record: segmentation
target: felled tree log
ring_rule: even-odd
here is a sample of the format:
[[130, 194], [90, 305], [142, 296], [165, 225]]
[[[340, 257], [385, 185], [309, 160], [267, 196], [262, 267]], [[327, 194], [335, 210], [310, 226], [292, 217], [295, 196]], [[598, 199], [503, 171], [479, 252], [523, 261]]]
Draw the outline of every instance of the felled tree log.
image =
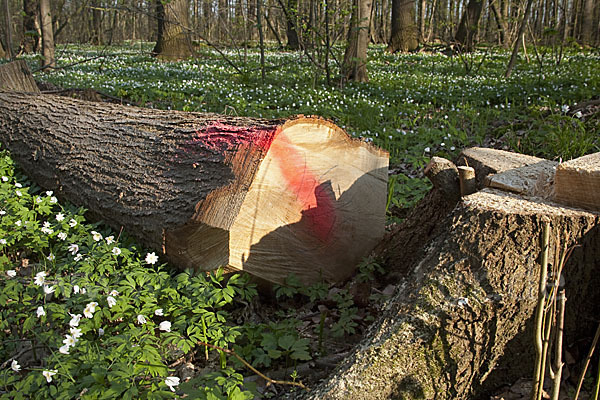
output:
[[[533, 336], [525, 335], [525, 329], [532, 319], [536, 303], [538, 287], [541, 221], [544, 215], [550, 218], [552, 230], [550, 249], [554, 250], [555, 236], [563, 233], [562, 243], [579, 244], [571, 256], [564, 270], [567, 298], [566, 342], [595, 329], [600, 293], [597, 289], [600, 280], [597, 270], [600, 258], [600, 214], [561, 206], [535, 198], [529, 198], [493, 189], [485, 189], [462, 199], [446, 219], [439, 221], [440, 227], [437, 236], [426, 245], [425, 256], [414, 264], [381, 314], [380, 320], [371, 327], [364, 340], [328, 379], [305, 397], [312, 399], [462, 399], [483, 398], [500, 384], [533, 374], [532, 354], [522, 349], [533, 348]], [[393, 236], [386, 241], [393, 244], [397, 237]]]
[[350, 276], [359, 260], [374, 247], [384, 233], [388, 154], [374, 147], [353, 139], [332, 123], [315, 117], [298, 117], [287, 120], [270, 120], [144, 109], [103, 103], [92, 103], [58, 96], [0, 92], [0, 140], [27, 174], [42, 187], [55, 191], [59, 197], [81, 206], [117, 229], [123, 227], [149, 247], [162, 251], [169, 260], [182, 267], [210, 270], [223, 265], [245, 271], [272, 282], [282, 282], [291, 272], [307, 283], [320, 280], [335, 281]]

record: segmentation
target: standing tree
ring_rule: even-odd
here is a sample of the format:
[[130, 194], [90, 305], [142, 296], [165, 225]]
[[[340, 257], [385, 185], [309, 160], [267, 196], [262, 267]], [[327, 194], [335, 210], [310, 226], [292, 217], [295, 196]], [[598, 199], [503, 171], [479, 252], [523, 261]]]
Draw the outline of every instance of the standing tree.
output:
[[11, 17], [8, 0], [4, 1], [6, 31], [5, 30], [6, 38], [5, 36], [6, 42], [6, 57], [12, 60], [12, 30]]
[[102, 21], [101, 2], [98, 0], [93, 0], [91, 5], [92, 7], [91, 33], [91, 43], [95, 45], [103, 45], [104, 41], [102, 30]]
[[413, 50], [417, 48], [418, 44], [417, 36], [418, 32], [415, 20], [416, 10], [416, 0], [392, 0], [392, 7], [391, 36], [387, 50], [393, 53], [398, 51], [405, 52]]
[[348, 35], [348, 43], [345, 52], [342, 68], [342, 73], [345, 79], [360, 82], [368, 82], [368, 77], [366, 65], [367, 61], [367, 50], [369, 39], [369, 31], [371, 8], [372, 0], [353, 0], [353, 6]]
[[584, 0], [583, 5], [583, 13], [581, 27], [581, 43], [584, 45], [592, 45], [593, 39], [594, 25], [593, 21], [594, 17], [594, 0]]
[[454, 39], [462, 51], [472, 51], [474, 47], [474, 40], [477, 34], [479, 22], [483, 7], [483, 0], [469, 0], [468, 4], [462, 16]]
[[534, 0], [528, 0], [526, 6], [523, 17], [521, 21], [514, 45], [510, 60], [507, 66], [505, 73], [506, 78], [510, 77], [517, 60], [518, 53], [520, 46], [522, 36], [523, 37], [529, 16], [533, 1]]
[[298, 0], [288, 0], [287, 5], [287, 10], [285, 13], [286, 21], [287, 43], [287, 47], [292, 50], [298, 50], [300, 47], [297, 29]]
[[25, 53], [30, 53], [39, 51], [41, 47], [41, 31], [39, 21], [39, 0], [24, 0], [23, 5], [23, 37], [21, 43], [21, 51]]
[[42, 35], [42, 49], [43, 53], [42, 68], [55, 68], [55, 55], [54, 38], [52, 18], [50, 8], [50, 0], [40, 0], [40, 15]]
[[157, 32], [157, 42], [152, 52], [161, 59], [170, 60], [184, 59], [192, 55], [192, 47], [189, 35], [189, 13], [188, 0], [172, 0], [169, 2], [164, 2], [160, 0], [156, 0], [156, 9], [158, 25]]

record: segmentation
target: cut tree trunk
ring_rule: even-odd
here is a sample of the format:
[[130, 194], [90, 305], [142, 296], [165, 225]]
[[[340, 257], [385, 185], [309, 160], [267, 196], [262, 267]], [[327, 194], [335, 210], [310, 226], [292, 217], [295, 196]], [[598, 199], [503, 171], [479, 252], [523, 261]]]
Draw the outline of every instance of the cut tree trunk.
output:
[[[547, 217], [551, 222], [550, 260], [554, 260], [556, 239], [560, 235], [562, 244], [579, 245], [569, 257], [563, 273], [568, 300], [565, 318], [565, 343], [579, 342], [596, 329], [600, 300], [598, 265], [600, 261], [600, 213], [565, 207], [541, 198], [488, 188], [464, 197], [452, 206], [457, 188], [453, 167], [437, 162], [433, 176], [434, 188], [398, 228], [385, 238], [378, 250], [390, 274], [400, 270], [403, 276], [380, 318], [367, 332], [363, 341], [345, 361], [323, 382], [303, 397], [313, 399], [458, 399], [489, 398], [490, 392], [502, 385], [533, 374], [533, 343], [532, 326], [537, 297], [541, 247], [539, 238], [543, 219]], [[476, 169], [476, 173], [502, 168], [510, 163], [510, 158], [498, 153], [498, 162], [490, 157], [491, 165]]]
[[163, 111], [84, 101], [48, 95], [0, 92], [0, 140], [32, 180], [66, 200], [85, 207], [116, 229], [123, 227], [147, 246], [162, 251], [168, 259], [181, 267], [210, 270], [222, 265], [245, 271], [271, 282], [283, 282], [291, 272], [305, 283], [342, 280], [351, 275], [356, 265], [380, 240], [384, 232], [388, 154], [366, 143], [353, 139], [332, 123], [316, 117], [298, 117], [287, 120], [269, 120], [172, 111]]

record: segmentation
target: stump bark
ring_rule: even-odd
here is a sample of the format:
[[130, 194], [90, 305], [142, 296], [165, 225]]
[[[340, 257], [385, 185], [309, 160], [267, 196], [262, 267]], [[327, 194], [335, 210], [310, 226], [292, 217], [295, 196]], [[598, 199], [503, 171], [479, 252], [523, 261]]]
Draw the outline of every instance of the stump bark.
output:
[[95, 216], [117, 229], [123, 227], [147, 246], [162, 251], [169, 260], [182, 267], [209, 270], [222, 265], [245, 271], [271, 282], [282, 282], [291, 272], [307, 283], [323, 280], [336, 281], [351, 275], [357, 263], [377, 244], [384, 232], [388, 156], [386, 152], [352, 138], [331, 122], [315, 117], [297, 117], [286, 120], [269, 120], [218, 115], [154, 110], [101, 103], [93, 103], [58, 96], [0, 92], [0, 140], [31, 179], [64, 199], [87, 208]]
[[[516, 188], [531, 188], [530, 192], [514, 192], [511, 184], [507, 190], [487, 188], [456, 201], [456, 197], [448, 194], [457, 191], [454, 168], [438, 161], [427, 170], [449, 171], [449, 179], [440, 180], [433, 173], [434, 188], [413, 211], [377, 248], [390, 274], [400, 270], [404, 275], [377, 322], [367, 332], [363, 341], [332, 375], [303, 397], [311, 399], [459, 399], [484, 398], [501, 385], [532, 376], [534, 356], [532, 328], [534, 311], [536, 306], [541, 252], [540, 237], [543, 218], [551, 220], [550, 260], [554, 260], [555, 244], [559, 236], [562, 244], [577, 245], [567, 262], [563, 273], [568, 300], [565, 321], [564, 345], [574, 343], [593, 333], [597, 325], [600, 277], [596, 270], [600, 265], [600, 212], [568, 207], [528, 193], [536, 193], [531, 182], [539, 181], [539, 175], [524, 173]], [[523, 167], [522, 159], [505, 169], [510, 154], [492, 154], [486, 149], [489, 160], [475, 165], [476, 175], [498, 176]], [[539, 171], [539, 160], [529, 159], [533, 171]], [[495, 179], [487, 179], [488, 184], [494, 184]]]

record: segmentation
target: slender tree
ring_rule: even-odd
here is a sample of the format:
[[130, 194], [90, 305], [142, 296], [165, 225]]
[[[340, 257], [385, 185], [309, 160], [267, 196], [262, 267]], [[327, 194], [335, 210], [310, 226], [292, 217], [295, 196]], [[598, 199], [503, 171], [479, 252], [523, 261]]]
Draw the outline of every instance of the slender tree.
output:
[[39, 51], [41, 47], [41, 31], [39, 23], [39, 0], [23, 0], [23, 37], [21, 43], [21, 51], [24, 53], [30, 53]]
[[40, 0], [40, 19], [42, 34], [42, 49], [43, 55], [42, 66], [47, 72], [49, 68], [53, 68], [56, 66], [55, 61], [55, 53], [54, 38], [53, 25], [50, 7], [50, 0]]
[[100, 8], [101, 6], [101, 0], [93, 0], [91, 3], [92, 9], [91, 32], [91, 43], [95, 45], [103, 45], [104, 41], [102, 29], [102, 13]]
[[5, 18], [6, 32], [5, 30], [6, 38], [6, 54], [7, 58], [12, 59], [12, 30], [11, 17], [8, 0], [5, 0], [4, 3], [5, 14]]
[[160, 0], [156, 0], [156, 9], [158, 25], [157, 30], [157, 41], [153, 51], [159, 58], [167, 60], [175, 60], [187, 58], [192, 55], [191, 41], [189, 37], [189, 7], [188, 0], [173, 0], [167, 3]]
[[594, 0], [584, 0], [583, 5], [583, 12], [581, 26], [581, 43], [584, 45], [593, 45], [593, 35], [594, 29], [593, 30], [594, 11]]
[[298, 4], [298, 0], [288, 0], [287, 5], [287, 9], [285, 14], [286, 18], [287, 47], [292, 50], [296, 50], [300, 48], [300, 45], [297, 30], [297, 22]]
[[477, 34], [478, 33], [479, 23], [483, 7], [483, 0], [469, 0], [468, 4], [462, 16], [454, 39], [462, 51], [472, 51], [475, 45], [474, 41]]
[[415, 20], [416, 10], [416, 0], [392, 0], [391, 36], [387, 50], [393, 53], [399, 51], [405, 52], [413, 50], [418, 47], [418, 28]]
[[508, 78], [511, 74], [517, 60], [518, 53], [520, 46], [521, 40], [524, 34], [526, 25], [528, 20], [533, 1], [534, 0], [528, 0], [524, 14], [522, 20], [520, 24], [518, 33], [517, 33], [515, 42], [511, 56], [505, 73], [505, 77]]
[[348, 43], [345, 51], [342, 69], [342, 73], [345, 79], [361, 82], [368, 82], [367, 66], [367, 50], [369, 39], [369, 31], [371, 8], [371, 0], [353, 0], [353, 6], [348, 35]]

